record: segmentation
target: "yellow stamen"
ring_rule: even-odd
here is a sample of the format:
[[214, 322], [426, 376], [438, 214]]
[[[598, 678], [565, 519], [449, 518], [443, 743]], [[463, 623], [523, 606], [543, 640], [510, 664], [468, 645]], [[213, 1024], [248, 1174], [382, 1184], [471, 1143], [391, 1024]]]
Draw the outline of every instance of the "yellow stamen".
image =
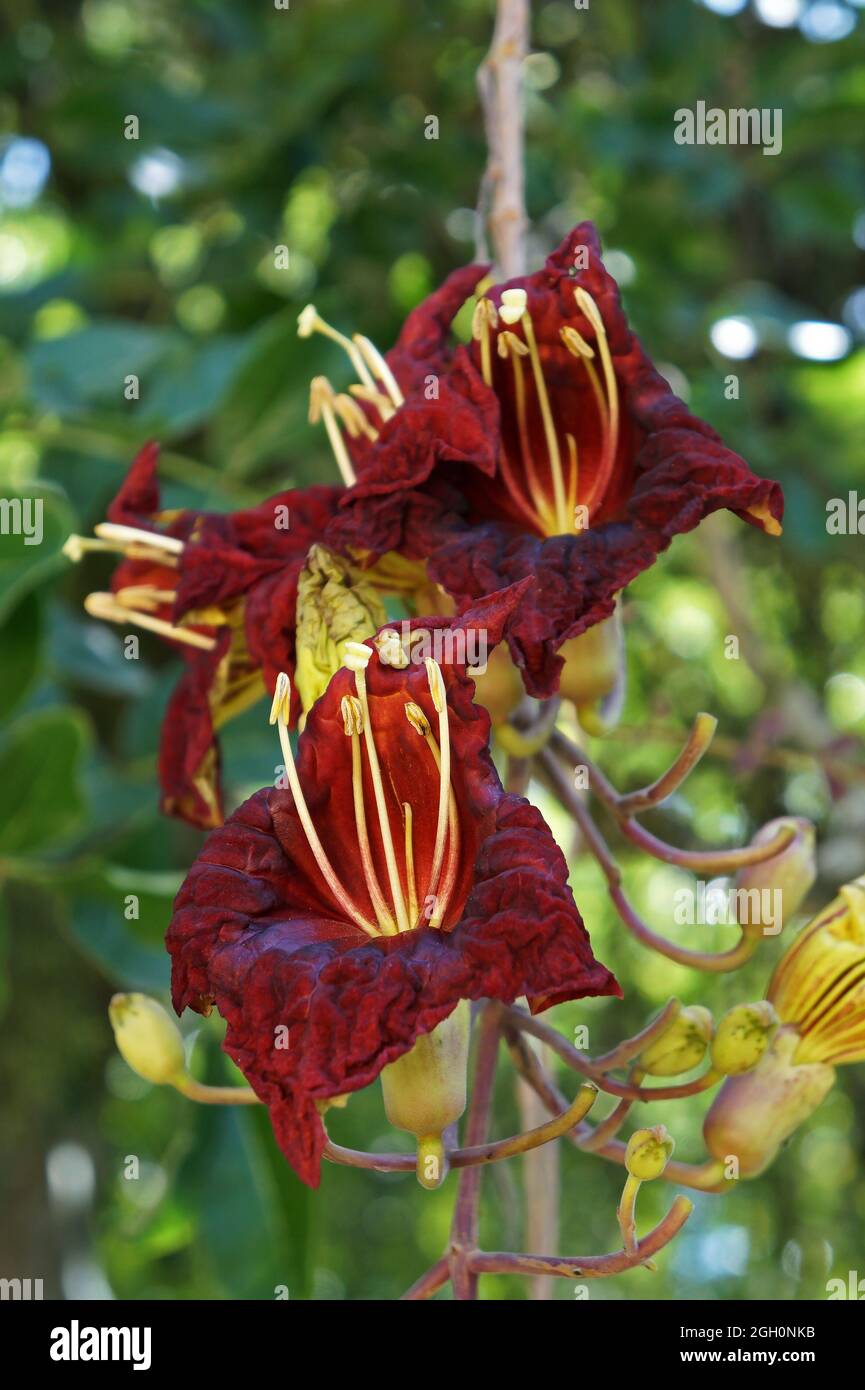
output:
[[365, 881], [380, 929], [386, 935], [395, 935], [397, 929], [376, 875], [367, 828], [363, 795], [363, 781], [360, 736], [363, 729], [363, 716], [360, 701], [355, 697], [343, 697], [341, 704], [345, 733], [352, 739], [352, 782], [356, 829]]
[[440, 787], [437, 826], [433, 858], [426, 898], [435, 897], [438, 887], [444, 854], [447, 831], [449, 793], [450, 789], [450, 738], [446, 691], [440, 667], [433, 658], [427, 658], [425, 663], [431, 696], [439, 716], [440, 766]]
[[184, 628], [135, 609], [123, 606], [112, 593], [98, 591], [88, 595], [84, 601], [84, 607], [90, 616], [123, 625], [131, 623], [170, 639], [205, 650], [213, 650], [217, 644], [215, 639]]
[[399, 931], [407, 931], [410, 927], [394, 847], [378, 756], [374, 740], [366, 686], [365, 671], [372, 654], [372, 648], [362, 643], [348, 642], [345, 649], [344, 664], [354, 673], [356, 686], [362, 709], [364, 733], [391, 893]]
[[101, 522], [94, 527], [95, 535], [102, 539], [141, 545], [149, 549], [162, 550], [174, 555], [181, 555], [184, 549], [184, 542], [180, 539], [168, 536], [161, 533], [109, 522]]
[[334, 397], [334, 406], [349, 434], [353, 438], [357, 438], [362, 432], [372, 443], [378, 439], [378, 432], [370, 422], [365, 414], [350, 395], [340, 393]]
[[500, 317], [505, 324], [512, 326], [520, 322], [526, 312], [527, 304], [527, 292], [522, 287], [504, 289], [501, 294]]
[[480, 342], [482, 377], [487, 386], [492, 386], [492, 370], [490, 330], [496, 326], [497, 320], [497, 314], [494, 306], [491, 301], [485, 298], [480, 298], [477, 302], [474, 310], [471, 329], [473, 339]]
[[413, 925], [417, 923], [418, 915], [418, 905], [415, 876], [413, 848], [413, 811], [410, 803], [404, 801], [403, 806], [405, 830], [405, 853], [408, 899], [408, 907], [410, 920]]
[[593, 489], [593, 495], [602, 496], [614, 464], [618, 446], [619, 424], [619, 403], [617, 383], [603, 318], [592, 296], [580, 285], [575, 290], [576, 303], [595, 331], [597, 348], [600, 356], [605, 380], [609, 414], [608, 450], [605, 457], [605, 466]]
[[312, 336], [313, 332], [318, 332], [336, 342], [348, 355], [361, 382], [370, 387], [374, 387], [374, 381], [358, 348], [352, 340], [335, 329], [322, 319], [313, 305], [309, 304], [302, 311], [298, 318], [298, 336], [305, 338]]
[[296, 809], [312, 853], [334, 898], [348, 916], [367, 934], [374, 937], [379, 934], [374, 926], [363, 915], [350, 896], [335, 872], [316, 832], [299, 782], [288, 732], [287, 722], [289, 717], [291, 688], [288, 676], [281, 672], [278, 677], [270, 715], [270, 724], [276, 724], [287, 777]]
[[525, 311], [521, 320], [528, 347], [547, 447], [554, 491], [556, 522], [561, 532], [570, 531], [559, 446], [533, 327], [529, 314]]
[[385, 358], [368, 338], [360, 334], [353, 334], [353, 341], [370, 367], [374, 375], [383, 385], [394, 407], [398, 409], [404, 402], [404, 397], [394, 375]]
[[504, 450], [501, 455], [500, 462], [503, 479], [512, 497], [535, 526], [545, 533], [551, 529], [551, 512], [538, 478], [528, 434], [522, 358], [528, 355], [528, 347], [510, 331], [504, 330], [498, 335], [497, 346], [498, 355], [503, 359], [511, 357], [513, 369], [514, 393], [521, 452], [525, 468], [527, 484], [534, 508], [524, 498], [513, 475]]
[[310, 387], [309, 423], [314, 424], [323, 419], [330, 443], [345, 486], [352, 486], [356, 480], [353, 466], [337, 422], [334, 405], [335, 395], [327, 378], [320, 376], [313, 378]]
[[568, 432], [566, 438], [568, 444], [570, 468], [569, 473], [568, 496], [568, 511], [571, 518], [575, 517], [575, 510], [578, 496], [579, 469], [577, 444], [573, 435]]
[[[448, 832], [447, 853], [435, 908], [428, 925], [439, 928], [445, 914], [456, 879], [459, 863], [459, 850], [460, 840], [458, 815], [454, 791], [452, 786], [449, 791], [448, 806]], [[426, 741], [439, 772], [441, 767], [439, 747], [431, 732], [427, 732]]]
[[416, 731], [421, 735], [425, 737], [431, 733], [431, 727], [425, 715], [419, 706], [413, 702], [407, 702], [405, 706], [405, 712], [409, 722]]
[[114, 592], [114, 597], [119, 604], [126, 608], [152, 612], [157, 610], [160, 606], [173, 603], [176, 598], [176, 591], [164, 589], [154, 585], [128, 585]]
[[378, 412], [384, 424], [395, 415], [395, 410], [388, 396], [379, 390], [375, 386], [371, 387], [355, 384], [348, 387], [351, 396], [359, 400], [369, 402]]

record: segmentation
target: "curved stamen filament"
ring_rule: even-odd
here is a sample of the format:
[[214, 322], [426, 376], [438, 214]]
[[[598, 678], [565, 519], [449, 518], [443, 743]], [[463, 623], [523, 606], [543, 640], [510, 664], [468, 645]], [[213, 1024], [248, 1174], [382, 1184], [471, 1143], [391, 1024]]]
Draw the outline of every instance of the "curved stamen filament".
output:
[[352, 740], [352, 782], [356, 829], [365, 881], [380, 929], [386, 935], [396, 934], [396, 927], [376, 875], [368, 834], [363, 796], [363, 781], [360, 736], [363, 726], [363, 719], [360, 701], [354, 697], [344, 697], [341, 703], [345, 732]]
[[176, 598], [176, 591], [159, 588], [155, 585], [129, 585], [114, 591], [114, 597], [121, 606], [135, 610], [154, 612], [162, 605], [173, 604]]
[[397, 410], [404, 402], [404, 397], [393, 373], [386, 360], [369, 338], [359, 334], [353, 334], [353, 341], [370, 367], [374, 375], [383, 385], [393, 405]]
[[326, 377], [314, 377], [310, 385], [309, 423], [314, 424], [323, 419], [334, 455], [344, 483], [348, 487], [352, 486], [356, 480], [353, 466], [337, 422], [335, 406], [335, 394]]
[[417, 896], [414, 863], [413, 840], [413, 811], [410, 803], [404, 801], [403, 806], [405, 833], [405, 856], [409, 914], [410, 920], [413, 925], [417, 923], [419, 909]]
[[568, 518], [560, 451], [542, 367], [530, 315], [525, 310], [521, 319], [532, 368], [547, 447], [554, 492], [556, 521], [562, 533], [570, 529]]
[[270, 714], [270, 724], [276, 724], [287, 777], [297, 812], [311, 851], [334, 898], [345, 913], [367, 934], [374, 937], [379, 934], [374, 926], [366, 919], [352, 899], [334, 870], [317, 834], [309, 812], [297, 773], [287, 727], [290, 705], [290, 680], [284, 672], [279, 674]]
[[372, 443], [378, 439], [378, 432], [370, 422], [365, 414], [350, 395], [340, 393], [334, 397], [334, 406], [350, 436], [356, 439], [362, 432]]
[[118, 601], [112, 592], [93, 592], [84, 599], [84, 608], [91, 617], [120, 624], [133, 624], [172, 640], [205, 650], [213, 650], [217, 644], [214, 638], [176, 625], [135, 608], [129, 607]]
[[490, 330], [497, 324], [497, 314], [494, 306], [491, 301], [485, 298], [479, 298], [474, 309], [471, 329], [473, 339], [480, 343], [482, 377], [487, 387], [492, 387], [493, 382], [492, 371]]
[[370, 387], [356, 384], [351, 384], [348, 389], [351, 396], [359, 400], [369, 402], [377, 411], [384, 424], [396, 413], [388, 396], [374, 386]]
[[399, 931], [409, 930], [410, 926], [395, 852], [378, 756], [373, 735], [365, 678], [365, 669], [373, 653], [371, 648], [361, 643], [347, 642], [345, 652], [345, 665], [354, 672], [357, 694], [361, 704], [364, 733], [391, 893]]
[[298, 318], [298, 335], [302, 338], [310, 337], [316, 331], [336, 342], [347, 354], [361, 382], [370, 388], [374, 388], [374, 381], [358, 348], [354, 342], [334, 328], [321, 318], [314, 306], [310, 304], [304, 308]]
[[617, 383], [603, 318], [592, 296], [580, 286], [575, 289], [576, 303], [595, 331], [597, 347], [601, 360], [605, 381], [609, 413], [608, 449], [605, 454], [604, 467], [593, 491], [602, 497], [617, 455], [619, 427], [619, 404]]
[[[447, 851], [440, 891], [435, 896], [437, 902], [428, 922], [431, 927], [440, 927], [455, 883], [459, 864], [460, 835], [456, 798], [451, 785], [448, 794], [448, 828]], [[429, 722], [420, 707], [412, 701], [405, 704], [405, 712], [410, 724], [424, 739], [429, 748], [437, 770], [441, 778], [441, 760], [439, 747], [432, 733]]]
[[577, 445], [574, 436], [570, 433], [566, 433], [566, 439], [568, 444], [570, 464], [568, 490], [568, 510], [569, 516], [574, 517], [578, 495], [579, 470]]
[[[436, 836], [430, 877], [425, 898], [436, 897], [444, 855], [447, 832], [450, 783], [450, 736], [446, 692], [439, 664], [432, 658], [427, 658], [425, 662], [430, 691], [439, 719], [440, 763], [440, 787]], [[437, 905], [435, 915], [439, 915]]]
[[550, 509], [539, 482], [528, 435], [525, 391], [522, 358], [528, 354], [527, 346], [509, 330], [502, 330], [497, 339], [497, 353], [503, 359], [510, 356], [513, 368], [514, 394], [521, 453], [523, 459], [529, 491], [534, 507], [530, 506], [520, 492], [503, 449], [500, 459], [500, 463], [503, 479], [512, 497], [534, 524], [544, 531], [549, 531]]

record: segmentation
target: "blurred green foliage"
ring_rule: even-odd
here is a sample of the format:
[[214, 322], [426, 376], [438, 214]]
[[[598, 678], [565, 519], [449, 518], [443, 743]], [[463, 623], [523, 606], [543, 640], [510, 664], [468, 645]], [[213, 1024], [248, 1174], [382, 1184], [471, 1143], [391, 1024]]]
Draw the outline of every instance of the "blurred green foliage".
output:
[[[286, 485], [334, 477], [321, 434], [305, 423], [309, 377], [343, 370], [330, 344], [296, 340], [295, 313], [311, 297], [328, 318], [389, 345], [406, 311], [450, 269], [474, 256], [475, 198], [485, 153], [473, 78], [492, 29], [488, 0], [321, 0], [284, 11], [234, 1], [21, 0], [1, 6], [10, 33], [0, 52], [0, 494], [44, 500], [43, 544], [0, 535], [0, 922], [2, 1273], [44, 1277], [51, 1295], [181, 1298], [246, 1297], [393, 1298], [439, 1254], [447, 1237], [452, 1184], [431, 1197], [412, 1181], [327, 1168], [317, 1196], [299, 1186], [276, 1150], [264, 1114], [208, 1112], [137, 1080], [114, 1052], [104, 1006], [117, 986], [165, 993], [169, 968], [161, 944], [172, 898], [201, 838], [157, 816], [154, 759], [161, 713], [176, 669], [153, 639], [128, 663], [116, 634], [82, 615], [80, 598], [109, 575], [98, 557], [73, 570], [58, 552], [66, 534], [99, 521], [135, 447], [151, 434], [163, 441], [166, 504], [231, 508]], [[596, 755], [626, 787], [658, 774], [699, 708], [720, 716], [718, 747], [654, 823], [681, 844], [737, 843], [784, 809], [817, 819], [822, 873], [813, 906], [865, 866], [865, 584], [861, 537], [826, 535], [826, 500], [865, 485], [863, 326], [865, 15], [842, 42], [810, 43], [798, 29], [764, 26], [747, 6], [726, 19], [693, 0], [615, 0], [583, 10], [559, 0], [534, 5], [533, 54], [527, 63], [528, 195], [535, 262], [581, 217], [596, 219], [636, 328], [675, 386], [758, 470], [783, 482], [789, 509], [780, 542], [723, 519], [682, 541], [630, 590], [626, 606], [631, 688], [622, 733]], [[862, 1267], [865, 1208], [865, 1075], [853, 1067], [769, 1176], [720, 1200], [706, 1197], [660, 1269], [592, 1287], [594, 1298], [821, 1298], [827, 1276]], [[572, 881], [599, 956], [618, 971], [626, 1001], [565, 1006], [555, 1016], [564, 1032], [588, 1021], [595, 1051], [637, 1028], [671, 994], [720, 1009], [762, 993], [780, 943], [768, 940], [743, 974], [708, 979], [643, 952], [613, 920], [595, 866], [575, 856]], [[563, 1153], [563, 1250], [614, 1248], [620, 1170], [569, 1149]], [[684, 147], [673, 143], [673, 111], [697, 102], [783, 108], [783, 154], [773, 159], [750, 147]], [[227, 729], [225, 747], [230, 804], [271, 779], [275, 749], [259, 708]], [[520, 1248], [516, 1164], [487, 1175], [482, 1238], [489, 1248]], [[629, 854], [622, 857], [637, 905], [666, 932], [677, 873]], [[334, 1117], [335, 1138], [365, 1148], [396, 1146], [374, 1087]], [[790, 326], [814, 320], [849, 326], [845, 360], [818, 363], [790, 350]], [[636, 1114], [666, 1121], [684, 1158], [700, 1159], [701, 1099]], [[213, 1080], [227, 1077], [218, 1019], [194, 1020], [196, 1069]], [[709, 337], [713, 324], [743, 319], [758, 348], [746, 361], [725, 358]], [[503, 1065], [498, 1083], [497, 1132], [518, 1127], [512, 1079]], [[662, 1182], [640, 1195], [640, 1222], [656, 1220], [672, 1196]], [[538, 793], [567, 853], [573, 827]], [[524, 1297], [521, 1285], [487, 1279], [485, 1297]], [[140, 400], [123, 398], [127, 374], [141, 377]], [[724, 638], [740, 637], [741, 660], [724, 659]], [[124, 917], [127, 894], [140, 895], [139, 919]], [[274, 247], [289, 247], [288, 270], [275, 269]], [[424, 138], [427, 115], [439, 116], [439, 139]], [[141, 1163], [137, 1182], [124, 1177], [130, 1155]], [[724, 391], [730, 372], [740, 377], [737, 400]], [[731, 931], [705, 928], [719, 949]]]

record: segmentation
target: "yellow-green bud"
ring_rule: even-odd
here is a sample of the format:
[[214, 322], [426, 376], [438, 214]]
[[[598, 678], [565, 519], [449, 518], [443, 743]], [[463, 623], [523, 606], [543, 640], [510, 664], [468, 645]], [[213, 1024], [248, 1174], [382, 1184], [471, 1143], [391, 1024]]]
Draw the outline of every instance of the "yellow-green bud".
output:
[[767, 1168], [784, 1142], [814, 1111], [830, 1090], [835, 1078], [834, 1067], [824, 1063], [795, 1064], [793, 1058], [800, 1039], [795, 1030], [782, 1028], [755, 1068], [744, 1074], [728, 1077], [718, 1092], [704, 1122], [704, 1138], [711, 1156], [726, 1164], [732, 1157], [738, 1162], [738, 1176], [745, 1178], [756, 1176]]
[[631, 1176], [641, 1181], [651, 1181], [662, 1175], [676, 1145], [663, 1124], [652, 1127], [635, 1131], [628, 1141], [625, 1158], [625, 1166]]
[[175, 1022], [157, 1001], [141, 993], [114, 994], [109, 1006], [109, 1016], [114, 1032], [117, 1047], [126, 1062], [140, 1077], [155, 1085], [170, 1084], [185, 1073], [185, 1056], [182, 1036]]
[[719, 1020], [711, 1050], [712, 1064], [716, 1071], [726, 1075], [735, 1075], [748, 1071], [756, 1065], [765, 1052], [779, 1021], [775, 1009], [769, 1001], [764, 1000], [751, 1004], [743, 1004], [733, 1007]]
[[751, 843], [755, 846], [769, 844], [785, 827], [792, 827], [796, 834], [784, 850], [768, 859], [740, 870], [735, 879], [739, 919], [747, 936], [776, 935], [796, 913], [806, 897], [816, 878], [816, 832], [811, 822], [801, 817], [782, 817], [766, 823], [754, 836]]
[[609, 731], [616, 721], [618, 710], [611, 710], [611, 697], [624, 680], [624, 648], [618, 608], [611, 617], [598, 623], [579, 636], [565, 642], [558, 652], [565, 662], [560, 678], [559, 695], [572, 701], [577, 708], [581, 724], [588, 733], [600, 736]]
[[703, 1006], [691, 1005], [681, 1009], [664, 1032], [658, 1037], [639, 1055], [638, 1062], [641, 1069], [649, 1075], [667, 1077], [683, 1074], [699, 1064], [703, 1058], [713, 1034], [713, 1020], [711, 1012]]
[[295, 681], [304, 715], [324, 692], [331, 678], [342, 665], [347, 642], [365, 640], [386, 622], [386, 614], [375, 588], [363, 571], [317, 543], [311, 547], [304, 568], [299, 577], [296, 610], [296, 660]]
[[427, 1188], [437, 1188], [447, 1175], [442, 1135], [446, 1128], [460, 1118], [466, 1106], [466, 1081], [470, 1026], [470, 1005], [464, 999], [451, 1014], [430, 1033], [418, 1038], [409, 1052], [388, 1065], [380, 1073], [387, 1118], [394, 1127], [412, 1133], [418, 1140], [417, 1179]]

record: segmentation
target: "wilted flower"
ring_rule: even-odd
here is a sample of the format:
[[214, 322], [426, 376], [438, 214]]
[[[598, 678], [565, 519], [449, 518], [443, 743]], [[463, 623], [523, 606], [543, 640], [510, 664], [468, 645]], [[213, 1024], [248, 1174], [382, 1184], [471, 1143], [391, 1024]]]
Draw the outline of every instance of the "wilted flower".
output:
[[[375, 555], [393, 549], [429, 561], [429, 571], [462, 609], [493, 591], [531, 574], [538, 582], [508, 623], [508, 643], [529, 694], [544, 699], [558, 689], [565, 644], [612, 613], [617, 593], [656, 558], [676, 534], [690, 530], [712, 511], [725, 506], [772, 534], [779, 532], [783, 503], [778, 485], [755, 477], [708, 425], [691, 415], [654, 368], [626, 323], [615, 283], [604, 268], [595, 227], [584, 223], [572, 231], [540, 272], [492, 287], [481, 265], [459, 270], [409, 316], [394, 350], [382, 358], [365, 339], [340, 336], [310, 308], [301, 316], [301, 332], [323, 331], [346, 346], [358, 379], [347, 397], [332, 397], [327, 425], [347, 478], [355, 477], [329, 534], [346, 546]], [[456, 313], [473, 292], [477, 295], [471, 345], [452, 347], [448, 331]], [[350, 408], [351, 401], [361, 406], [365, 427]]]
[[[595, 959], [567, 883], [567, 865], [537, 809], [504, 791], [488, 755], [489, 718], [472, 700], [473, 685], [460, 662], [441, 666], [434, 660], [393, 664], [371, 641], [346, 646], [345, 663], [312, 709], [298, 743], [296, 761], [287, 735], [288, 680], [279, 681], [274, 706], [290, 789], [258, 792], [211, 835], [178, 895], [167, 941], [173, 960], [173, 997], [178, 1012], [188, 1005], [204, 1013], [215, 1002], [228, 1023], [225, 1047], [270, 1110], [276, 1137], [301, 1178], [316, 1185], [324, 1139], [320, 1102], [365, 1087], [387, 1067], [414, 1053], [384, 1084], [394, 1121], [419, 1134], [433, 1159], [437, 1132], [462, 1108], [465, 1060], [457, 1037], [438, 1033], [429, 1046], [412, 1051], [467, 999], [527, 997], [536, 1012], [564, 999], [619, 992], [614, 978]], [[491, 598], [455, 624], [479, 625], [493, 646], [524, 586]], [[451, 1059], [441, 1075], [439, 1044]]]

